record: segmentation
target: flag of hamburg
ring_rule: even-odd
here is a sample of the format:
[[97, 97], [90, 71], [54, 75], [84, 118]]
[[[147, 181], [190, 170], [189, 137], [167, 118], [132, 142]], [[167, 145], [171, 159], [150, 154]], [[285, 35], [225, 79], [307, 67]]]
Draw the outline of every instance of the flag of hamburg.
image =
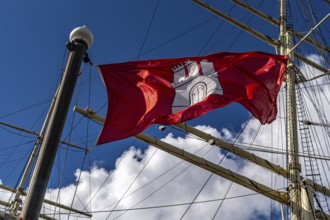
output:
[[100, 65], [99, 69], [108, 93], [108, 110], [104, 126], [98, 140], [98, 144], [114, 141], [132, 136], [141, 132], [151, 124], [177, 124], [200, 116], [212, 110], [229, 104], [233, 102], [239, 102], [255, 117], [263, 124], [272, 122], [276, 118], [277, 112], [276, 99], [283, 80], [288, 57], [260, 52], [234, 53], [224, 52], [201, 57], [137, 61], [116, 64]]

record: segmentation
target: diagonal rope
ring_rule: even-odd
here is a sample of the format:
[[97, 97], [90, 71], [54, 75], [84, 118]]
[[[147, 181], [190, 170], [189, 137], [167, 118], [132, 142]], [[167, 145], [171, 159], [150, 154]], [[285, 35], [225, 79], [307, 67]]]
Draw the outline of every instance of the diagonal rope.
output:
[[224, 202], [227, 198], [228, 193], [229, 193], [231, 188], [233, 184], [233, 182], [230, 182], [230, 184], [225, 194], [218, 207], [217, 208], [217, 209], [213, 217], [212, 216], [212, 220], [214, 220], [222, 206]]
[[[64, 173], [67, 163], [69, 148], [69, 146], [66, 146], [65, 151], [64, 161], [60, 177], [59, 176], [58, 189], [59, 189], [56, 198], [56, 203], [58, 203], [60, 199], [61, 187], [64, 174]], [[69, 142], [71, 141], [71, 137], [73, 129], [74, 129], [75, 115], [76, 114], [73, 114], [69, 132], [68, 137]], [[75, 106], [78, 102], [78, 99], [80, 91], [81, 78], [79, 76], [78, 80], [79, 80], [77, 91], [77, 93], [75, 99]], [[55, 214], [56, 214], [57, 207], [55, 207], [53, 214], [53, 218], [55, 218]], [[58, 164], [62, 164], [60, 162], [60, 156], [57, 157], [59, 161]]]
[[[215, 174], [211, 173], [199, 191], [196, 195], [193, 200], [189, 205], [181, 217], [180, 220], [184, 219], [183, 218], [186, 214], [192, 205], [196, 200], [197, 198], [203, 190], [209, 181], [210, 181], [211, 177]], [[218, 166], [219, 166], [227, 155], [228, 154], [228, 150], [223, 156], [221, 160], [219, 161]]]
[[[159, 149], [155, 149], [155, 151], [153, 152], [151, 156], [142, 168], [135, 178], [126, 190], [122, 197], [121, 198], [117, 203], [113, 209], [115, 209], [119, 204], [130, 189], [133, 185], [135, 182], [139, 177], [144, 170], [145, 168], [149, 163], [155, 154], [158, 150]], [[112, 212], [107, 216], [106, 220], [107, 219], [111, 216]]]
[[[74, 207], [73, 206], [74, 200], [75, 200], [78, 188], [81, 176], [81, 175], [83, 172], [83, 168], [85, 164], [87, 153], [85, 153], [85, 156], [84, 156], [80, 171], [79, 175], [75, 189], [73, 196], [73, 198], [71, 202], [70, 208]], [[68, 215], [67, 218], [68, 219], [69, 219], [71, 212], [71, 210], [70, 210]]]
[[[190, 164], [181, 171], [166, 182], [164, 183], [159, 187], [144, 198], [138, 202], [134, 204], [134, 205], [130, 207], [133, 208], [140, 204], [149, 198], [157, 192], [166, 186], [171, 182], [178, 177], [183, 173], [189, 169], [189, 168], [193, 166], [194, 165]], [[200, 151], [206, 147], [210, 145], [209, 144], [205, 144], [203, 147], [195, 152], [196, 153]], [[113, 219], [118, 219], [119, 217], [123, 215], [127, 212], [130, 210], [128, 210], [119, 215], [115, 218]], [[209, 151], [208, 151], [202, 155], [202, 156], [206, 155]], [[179, 164], [180, 164], [186, 161], [181, 161]]]
[[142, 50], [145, 44], [147, 38], [149, 34], [150, 29], [152, 25], [156, 12], [158, 8], [159, 2], [159, 0], [158, 0], [155, 7], [152, 17], [150, 22], [145, 36], [138, 55], [137, 57], [137, 61], [141, 55]]
[[[114, 171], [110, 172], [109, 173], [108, 175], [100, 186], [90, 199], [90, 201], [84, 206], [83, 210], [87, 210], [86, 209], [89, 204], [90, 206], [92, 201], [98, 193], [102, 188], [108, 181], [111, 176], [112, 176], [113, 172]], [[129, 151], [126, 151], [125, 153], [120, 159], [117, 164], [118, 167], [119, 165], [128, 154], [127, 152]], [[79, 215], [77, 218], [77, 220], [79, 216], [80, 217]], [[89, 211], [92, 212], [92, 210]]]

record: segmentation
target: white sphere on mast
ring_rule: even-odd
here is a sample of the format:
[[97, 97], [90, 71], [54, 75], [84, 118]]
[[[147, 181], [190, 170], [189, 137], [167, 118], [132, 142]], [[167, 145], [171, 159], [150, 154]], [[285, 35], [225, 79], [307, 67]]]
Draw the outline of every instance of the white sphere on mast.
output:
[[75, 40], [80, 40], [86, 43], [89, 49], [93, 43], [93, 35], [91, 31], [84, 25], [84, 26], [76, 28], [71, 31], [69, 39], [70, 39], [70, 42], [73, 42]]

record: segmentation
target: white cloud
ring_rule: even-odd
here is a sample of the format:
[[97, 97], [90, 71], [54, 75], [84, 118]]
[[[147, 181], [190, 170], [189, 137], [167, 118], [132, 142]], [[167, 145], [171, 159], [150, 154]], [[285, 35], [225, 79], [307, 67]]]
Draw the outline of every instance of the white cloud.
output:
[[[108, 219], [114, 219], [120, 215], [119, 219], [141, 219], [145, 220], [162, 219], [180, 219], [187, 208], [188, 204], [170, 207], [141, 209], [137, 208], [161, 206], [176, 204], [188, 203], [192, 201], [211, 173], [174, 157], [166, 153], [149, 146], [147, 150], [143, 153], [139, 150], [132, 147], [117, 160], [118, 165], [112, 172], [96, 166], [89, 171], [82, 171], [77, 192], [79, 199], [74, 199], [74, 208], [82, 209], [98, 191], [91, 204], [87, 205], [87, 210], [94, 212], [92, 219], [107, 219], [110, 210], [134, 209], [130, 211], [113, 212]], [[250, 216], [270, 216], [270, 200], [263, 196], [255, 195], [253, 196], [224, 200], [216, 219], [246, 219]], [[212, 146], [191, 136], [181, 137], [175, 137], [170, 134], [163, 140], [200, 155], [207, 153], [205, 157], [217, 164], [224, 155], [220, 153], [219, 149]], [[221, 164], [239, 173], [269, 184], [269, 175], [264, 175], [264, 170], [249, 163], [240, 161], [233, 157], [226, 157]], [[223, 198], [231, 182], [220, 177], [213, 175], [196, 200], [196, 202]], [[212, 202], [193, 204], [183, 219], [211, 219], [222, 200]], [[70, 185], [60, 189], [60, 202], [70, 206], [75, 185]], [[226, 197], [234, 197], [254, 192], [234, 184]], [[211, 127], [199, 126], [198, 128], [213, 135], [220, 136], [220, 132]], [[59, 189], [48, 189], [47, 198], [56, 198]], [[144, 166], [144, 170], [127, 192], [126, 191], [137, 175]], [[77, 179], [81, 170], [76, 170], [75, 175]], [[229, 134], [225, 129], [221, 134]]]
[[[12, 193], [6, 190], [0, 189], [0, 200], [4, 202], [8, 202], [10, 199], [12, 195]], [[0, 185], [1, 185], [3, 184], [0, 178]], [[0, 211], [1, 210], [3, 210], [5, 209], [1, 207]]]

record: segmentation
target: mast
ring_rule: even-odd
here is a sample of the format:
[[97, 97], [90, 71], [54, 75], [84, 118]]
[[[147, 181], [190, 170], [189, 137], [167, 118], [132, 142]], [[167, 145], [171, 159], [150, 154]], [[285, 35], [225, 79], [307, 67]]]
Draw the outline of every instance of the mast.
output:
[[31, 182], [24, 206], [23, 208], [21, 217], [25, 220], [36, 220], [38, 219], [44, 197], [47, 187], [52, 168], [56, 155], [62, 132], [70, 104], [79, 71], [85, 52], [93, 44], [93, 36], [91, 32], [85, 27], [79, 27], [73, 30], [70, 35], [70, 41], [67, 45], [67, 47], [70, 51], [70, 53], [64, 73], [62, 82], [59, 87], [58, 97], [55, 102], [54, 109], [51, 116], [48, 129], [43, 142], [38, 158], [35, 170], [34, 170]]
[[[299, 162], [299, 157], [297, 126], [296, 98], [295, 89], [295, 73], [293, 67], [293, 54], [290, 50], [292, 47], [292, 38], [286, 27], [286, 0], [280, 0], [280, 38], [281, 42], [280, 51], [281, 55], [288, 55], [289, 57], [286, 74], [286, 105], [287, 119], [286, 123], [287, 131], [287, 143], [288, 155], [289, 177], [289, 192], [291, 215], [291, 220], [300, 220], [302, 212], [301, 211], [301, 185], [300, 187], [301, 179], [300, 181], [301, 166]], [[287, 54], [288, 50], [291, 53]]]

